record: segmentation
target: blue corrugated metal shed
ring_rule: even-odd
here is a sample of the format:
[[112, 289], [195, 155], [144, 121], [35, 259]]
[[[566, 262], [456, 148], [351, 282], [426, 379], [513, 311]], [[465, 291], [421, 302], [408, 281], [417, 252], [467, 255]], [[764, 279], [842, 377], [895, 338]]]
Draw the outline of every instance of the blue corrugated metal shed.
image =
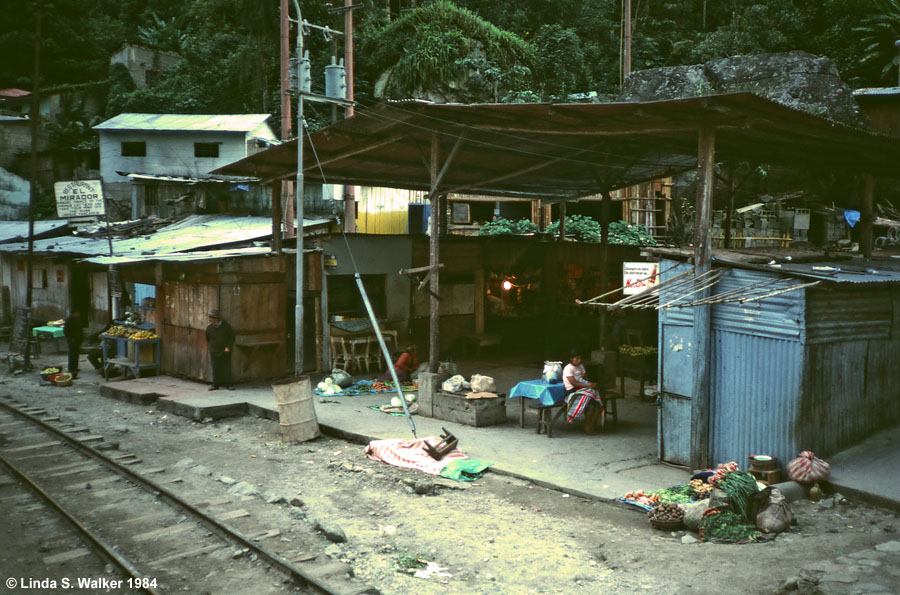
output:
[[[855, 443], [877, 429], [900, 420], [900, 370], [894, 355], [900, 351], [900, 267], [897, 262], [863, 263], [848, 261], [754, 265], [748, 270], [718, 263], [728, 269], [712, 293], [720, 294], [740, 286], [787, 274], [798, 278], [821, 280], [819, 285], [744, 304], [735, 302], [712, 305], [710, 435], [710, 457], [715, 463], [734, 460], [744, 465], [746, 455], [766, 453], [778, 457], [782, 464], [806, 448], [826, 456]], [[661, 391], [660, 434], [660, 458], [685, 465], [689, 459], [690, 414], [693, 377], [692, 371], [693, 311], [689, 308], [662, 310], [659, 318], [660, 340], [659, 370]], [[663, 280], [690, 269], [690, 264], [662, 260]], [[663, 289], [659, 303], [665, 303], [669, 297]]]

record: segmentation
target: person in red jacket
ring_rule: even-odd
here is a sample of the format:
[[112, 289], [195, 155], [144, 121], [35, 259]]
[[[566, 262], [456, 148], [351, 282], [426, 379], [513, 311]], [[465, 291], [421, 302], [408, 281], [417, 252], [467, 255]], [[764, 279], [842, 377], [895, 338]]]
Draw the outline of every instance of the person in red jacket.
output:
[[[395, 371], [399, 382], [404, 383], [409, 382], [411, 378], [411, 374], [419, 367], [419, 362], [417, 358], [417, 349], [415, 345], [409, 345], [406, 349], [398, 358], [393, 365]], [[387, 374], [388, 378], [391, 376]]]

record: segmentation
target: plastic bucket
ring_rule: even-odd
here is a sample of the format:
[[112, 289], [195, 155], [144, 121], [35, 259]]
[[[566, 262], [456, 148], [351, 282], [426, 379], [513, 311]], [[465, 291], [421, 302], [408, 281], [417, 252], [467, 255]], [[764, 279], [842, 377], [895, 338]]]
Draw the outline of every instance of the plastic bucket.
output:
[[277, 381], [272, 385], [277, 406], [279, 410], [279, 420], [281, 428], [283, 442], [303, 442], [314, 439], [321, 435], [312, 398], [311, 382], [307, 376], [300, 376]]

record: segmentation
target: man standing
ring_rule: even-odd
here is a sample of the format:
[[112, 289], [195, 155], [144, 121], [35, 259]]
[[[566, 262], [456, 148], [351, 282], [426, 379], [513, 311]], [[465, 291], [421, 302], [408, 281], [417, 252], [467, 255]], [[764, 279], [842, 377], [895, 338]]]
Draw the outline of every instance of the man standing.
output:
[[77, 378], [79, 370], [79, 361], [81, 345], [84, 338], [84, 333], [79, 310], [74, 310], [68, 318], [66, 318], [63, 329], [68, 349], [68, 371], [73, 378]]
[[230, 324], [222, 319], [218, 310], [214, 309], [208, 313], [209, 323], [206, 329], [205, 333], [212, 365], [213, 381], [209, 389], [211, 391], [223, 387], [229, 390], [234, 390], [231, 377], [231, 352], [235, 339], [235, 333]]

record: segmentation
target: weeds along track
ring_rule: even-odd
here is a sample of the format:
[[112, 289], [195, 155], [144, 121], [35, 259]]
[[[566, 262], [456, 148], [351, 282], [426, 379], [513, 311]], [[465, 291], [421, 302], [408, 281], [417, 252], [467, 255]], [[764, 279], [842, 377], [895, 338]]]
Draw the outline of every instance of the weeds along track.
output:
[[0, 395], [0, 502], [16, 507], [17, 514], [48, 530], [40, 548], [47, 575], [75, 580], [102, 577], [125, 591], [135, 592], [136, 587], [150, 593], [184, 592], [235, 593], [326, 593], [347, 594], [378, 593], [373, 588], [353, 582], [351, 567], [315, 553], [316, 544], [294, 544], [287, 560], [262, 547], [266, 540], [281, 534], [278, 528], [261, 526], [247, 510], [225, 498], [217, 502], [186, 502], [169, 488], [183, 480], [162, 468], [147, 468], [137, 455], [109, 449], [102, 436], [92, 435], [88, 428], [71, 426], [39, 409]]

